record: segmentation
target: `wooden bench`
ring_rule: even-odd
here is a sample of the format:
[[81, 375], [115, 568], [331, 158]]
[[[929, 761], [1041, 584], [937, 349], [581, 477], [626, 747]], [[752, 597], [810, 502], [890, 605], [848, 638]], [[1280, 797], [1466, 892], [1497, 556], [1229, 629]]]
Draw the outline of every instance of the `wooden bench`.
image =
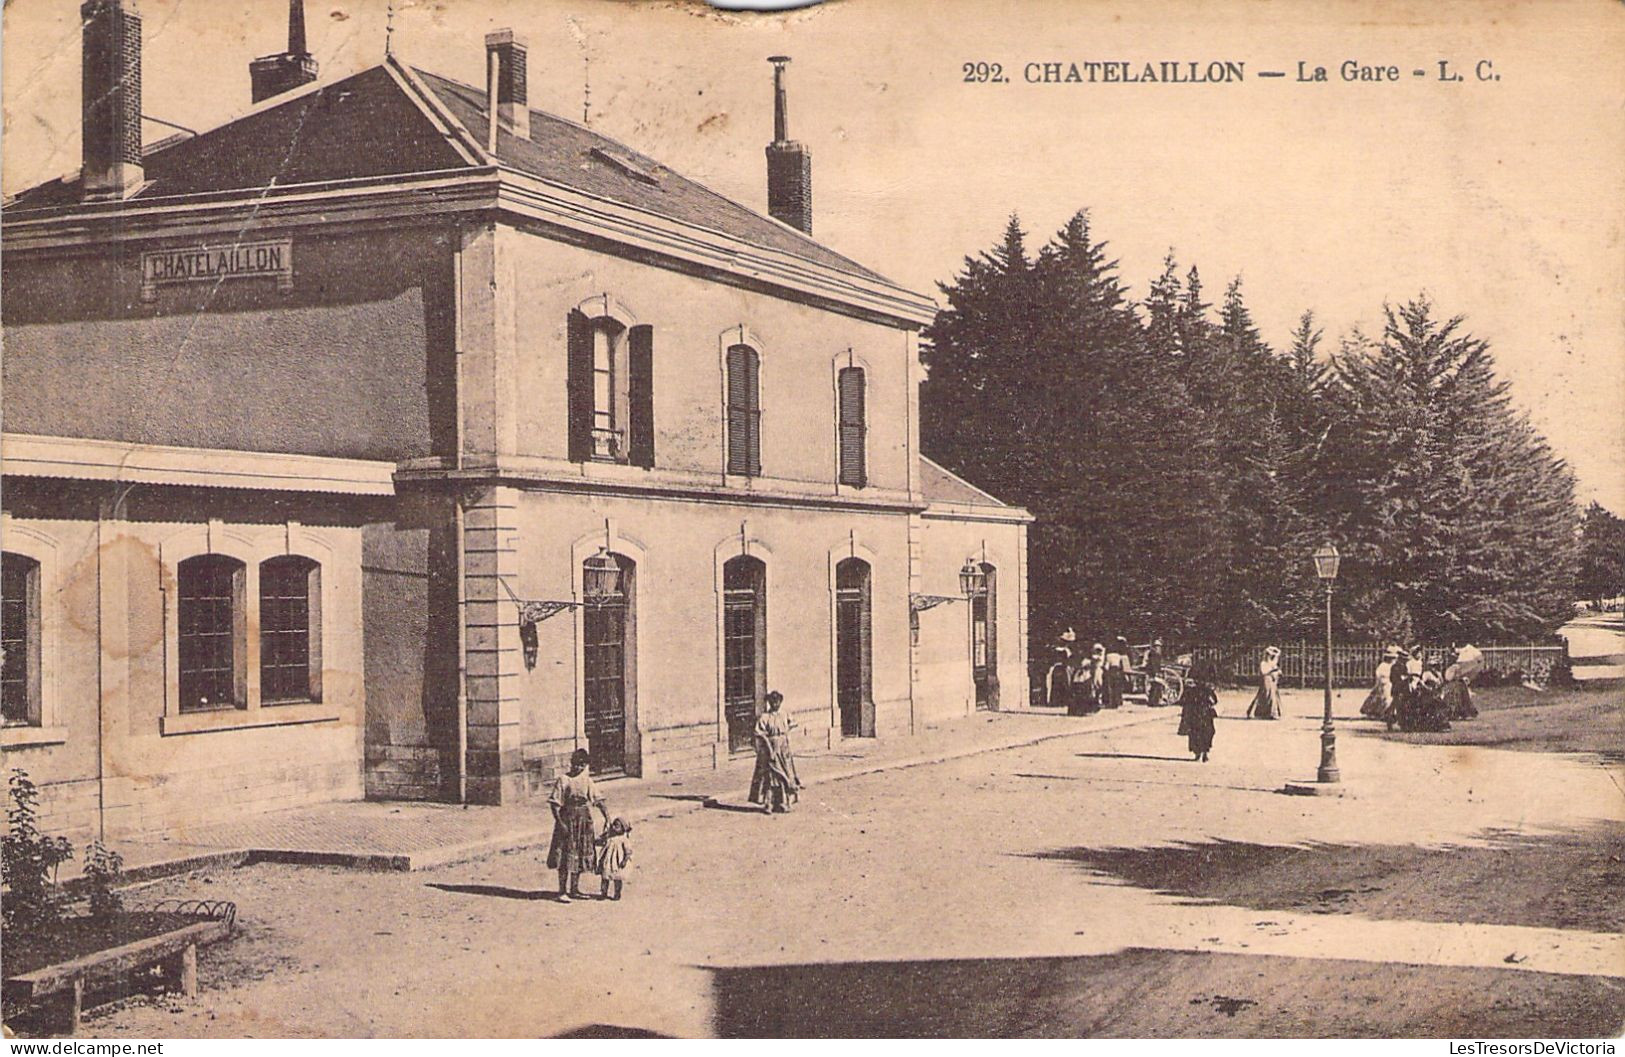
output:
[[64, 999], [66, 1029], [69, 1034], [78, 1032], [87, 982], [114, 978], [155, 965], [161, 966], [172, 983], [188, 998], [196, 998], [198, 992], [197, 971], [197, 949], [199, 945], [217, 941], [229, 934], [232, 922], [225, 920], [204, 920], [168, 932], [25, 973], [6, 977], [3, 986], [5, 999], [8, 1003], [32, 1003], [58, 996]]

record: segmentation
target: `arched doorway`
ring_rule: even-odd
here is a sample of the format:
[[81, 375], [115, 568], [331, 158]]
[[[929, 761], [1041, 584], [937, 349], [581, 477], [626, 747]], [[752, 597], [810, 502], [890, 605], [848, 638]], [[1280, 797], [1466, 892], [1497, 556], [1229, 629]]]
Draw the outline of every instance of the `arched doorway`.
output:
[[995, 710], [998, 703], [997, 648], [997, 599], [996, 568], [984, 561], [978, 567], [980, 582], [971, 598], [971, 653], [972, 671], [975, 688], [975, 709], [980, 710]]
[[874, 733], [874, 707], [872, 695], [871, 616], [871, 571], [868, 563], [856, 557], [850, 557], [839, 562], [836, 567], [835, 649], [837, 699], [843, 736], [873, 737]]
[[636, 735], [636, 679], [635, 674], [636, 562], [621, 554], [610, 554], [620, 570], [620, 588], [615, 597], [583, 607], [583, 676], [584, 728], [593, 771], [602, 774], [626, 773], [630, 746]]
[[765, 564], [757, 558], [741, 555], [728, 560], [723, 566], [723, 594], [724, 709], [730, 752], [742, 752], [752, 748], [754, 727], [766, 693], [766, 593]]

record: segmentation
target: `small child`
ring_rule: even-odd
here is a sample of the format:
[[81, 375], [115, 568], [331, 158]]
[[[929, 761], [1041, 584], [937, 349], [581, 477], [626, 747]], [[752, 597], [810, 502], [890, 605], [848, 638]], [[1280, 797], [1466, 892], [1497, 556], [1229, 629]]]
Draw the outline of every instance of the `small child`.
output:
[[601, 878], [601, 891], [603, 898], [617, 900], [621, 898], [623, 882], [630, 869], [632, 854], [630, 840], [631, 826], [622, 818], [617, 816], [612, 821], [600, 841], [601, 847], [598, 865]]

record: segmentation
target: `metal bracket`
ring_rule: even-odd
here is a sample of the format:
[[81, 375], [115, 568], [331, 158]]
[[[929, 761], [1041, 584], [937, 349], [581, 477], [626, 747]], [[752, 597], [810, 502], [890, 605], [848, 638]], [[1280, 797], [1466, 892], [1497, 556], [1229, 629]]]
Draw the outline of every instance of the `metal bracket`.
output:
[[966, 601], [962, 596], [949, 596], [911, 593], [909, 600], [911, 612], [920, 613], [946, 603]]
[[539, 623], [561, 612], [578, 607], [583, 603], [568, 601], [518, 601], [519, 617], [521, 625]]

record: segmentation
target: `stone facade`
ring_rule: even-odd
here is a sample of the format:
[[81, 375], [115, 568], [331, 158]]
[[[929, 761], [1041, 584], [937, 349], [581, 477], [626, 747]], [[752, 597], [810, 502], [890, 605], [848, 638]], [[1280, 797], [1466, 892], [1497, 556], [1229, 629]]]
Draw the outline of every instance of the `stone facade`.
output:
[[[254, 187], [200, 219], [187, 201], [131, 199], [140, 212], [87, 214], [57, 187], [22, 196], [5, 231], [5, 550], [37, 564], [42, 672], [39, 721], [5, 728], [6, 756], [43, 787], [48, 826], [81, 834], [169, 830], [248, 812], [358, 796], [497, 804], [537, 794], [576, 747], [591, 747], [606, 770], [634, 775], [714, 767], [749, 748], [749, 723], [768, 689], [782, 690], [805, 738], [898, 737], [975, 709], [1025, 702], [1025, 516], [924, 461], [918, 447], [919, 332], [930, 303], [607, 142], [582, 145], [593, 203], [544, 197], [522, 168], [538, 161], [504, 131], [516, 170], [489, 175], [466, 89], [388, 61], [326, 104], [318, 88], [238, 122], [273, 131], [296, 112], [304, 123], [289, 171], [319, 173], [280, 199]], [[181, 563], [204, 557], [237, 571], [213, 601], [231, 608], [233, 698], [183, 704], [176, 587]], [[266, 563], [291, 554], [311, 569], [311, 699], [268, 701]], [[292, 274], [151, 285], [144, 269], [152, 252], [198, 252], [221, 239], [282, 240]], [[232, 146], [230, 125], [172, 148], [198, 160], [249, 150], [232, 172], [252, 172], [257, 138]], [[838, 412], [841, 372], [863, 372], [861, 432]], [[632, 199], [666, 179], [669, 216], [616, 204], [608, 180]], [[610, 561], [619, 590], [589, 598], [586, 568]], [[423, 153], [426, 173], [374, 176], [380, 157], [409, 159]], [[346, 157], [319, 145], [346, 142], [362, 178], [331, 185]], [[978, 603], [958, 596], [967, 562], [989, 587]], [[729, 457], [748, 428], [757, 464], [743, 474]], [[729, 380], [742, 348], [753, 365], [748, 399]], [[445, 176], [447, 153], [469, 158], [468, 176]], [[153, 151], [148, 172], [168, 173], [176, 157]], [[640, 459], [625, 458], [627, 432], [639, 433]], [[527, 110], [532, 130], [557, 121]]]

